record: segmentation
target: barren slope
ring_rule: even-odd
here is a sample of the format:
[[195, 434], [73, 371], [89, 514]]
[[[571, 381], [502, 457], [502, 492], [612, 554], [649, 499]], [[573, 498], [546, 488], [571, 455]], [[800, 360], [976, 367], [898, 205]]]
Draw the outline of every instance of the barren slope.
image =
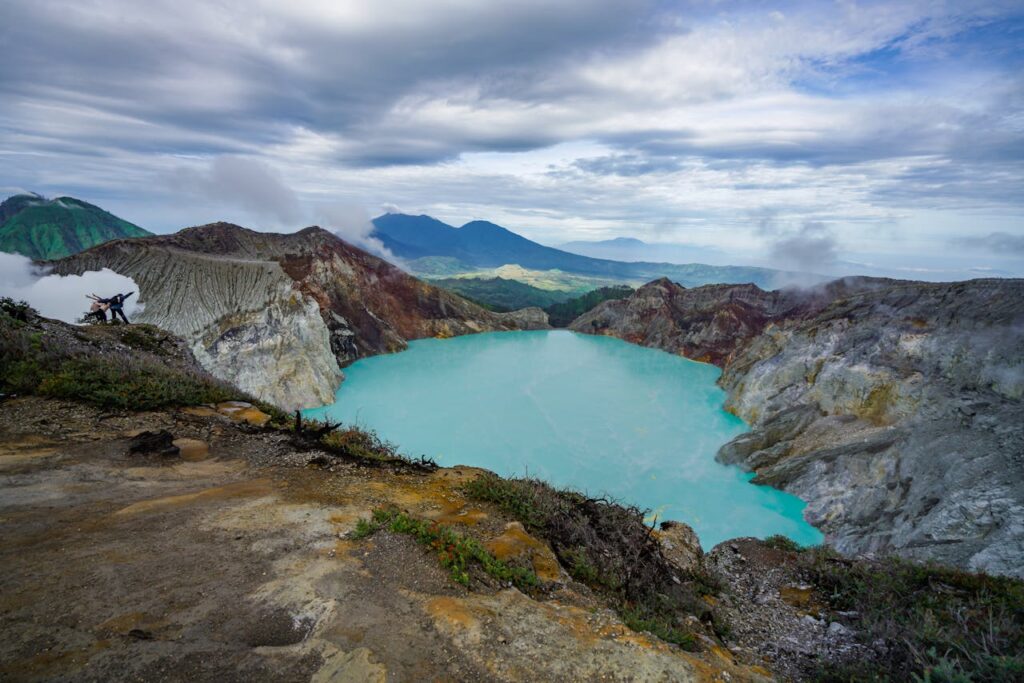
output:
[[146, 305], [138, 320], [154, 324], [184, 337], [201, 363], [216, 376], [229, 381], [256, 396], [287, 409], [330, 403], [341, 376], [340, 368], [361, 357], [402, 350], [410, 339], [487, 331], [546, 327], [546, 315], [537, 308], [506, 314], [491, 313], [455, 295], [426, 284], [317, 227], [286, 235], [259, 233], [223, 222], [179, 231], [173, 235], [111, 242], [55, 263], [56, 273], [67, 274], [109, 268], [134, 279], [140, 287], [139, 300]]

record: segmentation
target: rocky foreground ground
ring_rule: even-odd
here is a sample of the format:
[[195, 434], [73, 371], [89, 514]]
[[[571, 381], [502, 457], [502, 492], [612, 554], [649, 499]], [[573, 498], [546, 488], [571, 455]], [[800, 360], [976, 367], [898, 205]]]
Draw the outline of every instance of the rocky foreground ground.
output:
[[800, 550], [785, 538], [729, 540], [704, 555], [687, 525], [650, 527], [639, 510], [532, 480], [509, 480], [472, 468], [439, 469], [428, 461], [408, 460], [364, 430], [298, 421], [202, 371], [183, 340], [147, 325], [74, 327], [40, 317], [24, 305], [0, 299], [0, 680], [11, 680], [620, 681], [896, 680], [1017, 681], [1024, 672], [1024, 582], [893, 560], [847, 559], [828, 549]]
[[[0, 491], [2, 598], [0, 613], [0, 676], [5, 680], [521, 680], [752, 681], [799, 674], [822, 657], [857, 651], [850, 632], [829, 623], [782, 553], [751, 540], [728, 543], [707, 558], [726, 583], [708, 602], [723, 601], [732, 618], [748, 615], [729, 643], [706, 639], [692, 653], [626, 627], [598, 596], [570, 577], [548, 546], [492, 506], [467, 500], [460, 486], [480, 473], [468, 467], [406, 474], [333, 460], [325, 467], [323, 453], [296, 450], [288, 435], [251, 426], [246, 420], [260, 422], [258, 410], [195, 408], [137, 413], [114, 413], [63, 401], [25, 397], [0, 404]], [[453, 581], [432, 552], [405, 535], [382, 531], [363, 541], [350, 538], [358, 520], [388, 504], [479, 538], [499, 557], [534, 568], [545, 588], [533, 596], [476, 576], [467, 588]], [[182, 449], [173, 455], [128, 453], [134, 434], [168, 430]], [[684, 563], [693, 561], [693, 547], [674, 548]]]

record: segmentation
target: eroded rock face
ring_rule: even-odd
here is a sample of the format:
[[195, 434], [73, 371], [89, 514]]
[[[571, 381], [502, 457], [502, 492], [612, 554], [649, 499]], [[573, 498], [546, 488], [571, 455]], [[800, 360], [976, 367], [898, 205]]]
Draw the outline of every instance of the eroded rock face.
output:
[[722, 366], [721, 384], [729, 393], [727, 408], [751, 424], [752, 430], [721, 448], [718, 458], [758, 472], [756, 481], [780, 487], [808, 500], [807, 518], [826, 533], [828, 541], [847, 553], [896, 552], [907, 557], [928, 558], [995, 573], [1024, 575], [1024, 403], [1024, 280], [985, 280], [939, 284], [856, 278], [834, 282], [818, 290], [765, 292], [751, 285], [684, 288], [663, 280], [645, 286], [629, 299], [604, 303], [571, 324], [576, 331], [607, 334]]
[[223, 222], [184, 230], [173, 235], [111, 242], [55, 263], [56, 273], [74, 274], [106, 267], [134, 279], [140, 287], [139, 299], [146, 306], [136, 319], [157, 325], [186, 339], [199, 362], [211, 373], [264, 400], [289, 410], [330, 403], [342, 375], [341, 368], [360, 358], [405, 349], [408, 340], [433, 336], [452, 336], [482, 331], [547, 328], [546, 314], [537, 308], [503, 314], [491, 313], [459, 297], [415, 279], [390, 264], [356, 248], [319, 227], [286, 235], [259, 233]]

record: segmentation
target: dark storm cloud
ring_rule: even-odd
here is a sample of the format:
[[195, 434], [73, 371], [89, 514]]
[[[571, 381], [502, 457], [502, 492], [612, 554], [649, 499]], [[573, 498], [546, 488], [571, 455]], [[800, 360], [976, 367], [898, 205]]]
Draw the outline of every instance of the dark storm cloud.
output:
[[[450, 160], [471, 151], [523, 151], [547, 146], [583, 134], [621, 148], [624, 153], [589, 165], [594, 173], [640, 174], [671, 167], [679, 157], [771, 161], [777, 163], [848, 164], [913, 155], [945, 154], [982, 159], [1024, 158], [1024, 136], [1010, 118], [990, 110], [968, 114], [942, 106], [905, 104], [852, 108], [845, 126], [744, 122], [741, 133], [721, 136], [684, 125], [658, 130], [601, 126], [602, 111], [645, 106], [622, 80], [580, 75], [578, 67], [593, 55], [630, 55], [656, 44], [659, 35], [688, 35], [700, 5], [669, 6], [646, 0], [582, 0], [493, 3], [423, 3], [413, 2], [293, 4], [284, 7], [249, 3], [130, 2], [123, 0], [93, 2], [12, 2], [5, 8], [0, 84], [6, 123], [14, 132], [29, 119], [53, 121], [50, 138], [73, 146], [76, 132], [97, 147], [112, 146], [143, 153], [165, 150], [181, 154], [243, 154], [284, 139], [297, 127], [345, 139], [330, 158], [356, 166], [420, 165]], [[672, 92], [673, 99], [704, 101], [706, 90], [728, 100], [735, 88], [711, 74], [698, 90], [684, 80]], [[909, 50], [918, 33], [894, 36], [892, 50]], [[1002, 105], [1007, 112], [1019, 111], [1019, 86]], [[430, 118], [422, 109], [440, 100], [451, 107]], [[804, 59], [807, 64], [822, 62], [836, 69], [835, 58]], [[561, 116], [546, 113], [555, 106], [574, 110]]]
[[[566, 137], [565, 131], [500, 121], [442, 125], [417, 117], [418, 102], [455, 97], [482, 119], [512, 102], [530, 109], [561, 103], [582, 108], [615, 105], [616, 94], [573, 73], [573, 65], [592, 51], [628, 53], [653, 40], [650, 2], [643, 0], [456, 4], [388, 3], [380, 11], [410, 16], [407, 22], [360, 10], [331, 22], [311, 11], [262, 16], [259, 7], [157, 1], [141, 6], [119, 0], [94, 3], [13, 3], [5, 19], [5, 58], [0, 64], [0, 90], [17, 114], [17, 102], [45, 103], [133, 119], [129, 126], [100, 122], [81, 131], [99, 146], [118, 145], [143, 153], [173, 146], [177, 154], [239, 153], [283, 139], [294, 126], [349, 138], [335, 158], [359, 166], [430, 163], [449, 160], [467, 151], [522, 151], [550, 145]], [[907, 105], [853, 113], [849, 127], [798, 134], [767, 126], [724, 139], [689, 129], [617, 131], [595, 129], [592, 134], [635, 155], [649, 156], [651, 168], [671, 165], [673, 156], [768, 160], [780, 163], [841, 164], [939, 152], [1001, 158], [1024, 151], [1024, 135], [992, 113], [966, 115], [940, 107]], [[645, 161], [620, 165], [623, 173], [644, 172]], [[393, 110], [404, 98], [410, 98], [408, 117]], [[577, 126], [589, 115], [578, 111], [572, 117]], [[56, 121], [73, 113], [51, 112]], [[609, 172], [611, 160], [596, 172]]]
[[[383, 3], [376, 14], [347, 3], [356, 16], [323, 21], [315, 12], [280, 12], [261, 19], [260, 9], [245, 3], [216, 5], [158, 1], [144, 4], [108, 0], [91, 4], [17, 2], [5, 11], [3, 35], [5, 59], [0, 62], [0, 93], [13, 109], [16, 102], [46, 103], [105, 113], [180, 130], [180, 142], [161, 140], [156, 131], [138, 130], [120, 140], [124, 147], [144, 151], [161, 144], [183, 153], [233, 153], [281, 139], [292, 126], [351, 137], [354, 142], [338, 155], [359, 165], [421, 164], [445, 160], [471, 149], [522, 150], [553, 143], [552, 137], [495, 126], [487, 130], [405, 129], [396, 137], [391, 129], [408, 124], [399, 118], [389, 124], [388, 111], [405, 96], [425, 97], [466, 88], [472, 106], [485, 99], [524, 98], [528, 101], [565, 95], [566, 84], [559, 84], [558, 65], [596, 46], [628, 45], [637, 39], [636, 31], [648, 1], [578, 0], [564, 2], [488, 3]], [[117, 129], [113, 124], [108, 131], [88, 131], [98, 145], [113, 144]]]

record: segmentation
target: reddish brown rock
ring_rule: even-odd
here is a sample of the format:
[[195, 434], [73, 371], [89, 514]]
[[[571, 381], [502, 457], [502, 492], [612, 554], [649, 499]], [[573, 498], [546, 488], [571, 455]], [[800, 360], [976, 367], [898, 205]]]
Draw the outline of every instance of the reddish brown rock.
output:
[[322, 228], [310, 227], [293, 234], [260, 233], [226, 223], [214, 223], [162, 236], [112, 241], [54, 263], [53, 270], [64, 275], [108, 268], [132, 278], [139, 286], [138, 298], [146, 307], [136, 318], [184, 337], [199, 362], [212, 374], [287, 410], [329, 403], [342, 377], [340, 369], [361, 357], [404, 350], [409, 340], [427, 337], [446, 337], [485, 331], [547, 328], [547, 315], [538, 308], [501, 314], [490, 312], [454, 294], [419, 281], [393, 265], [350, 244]]

